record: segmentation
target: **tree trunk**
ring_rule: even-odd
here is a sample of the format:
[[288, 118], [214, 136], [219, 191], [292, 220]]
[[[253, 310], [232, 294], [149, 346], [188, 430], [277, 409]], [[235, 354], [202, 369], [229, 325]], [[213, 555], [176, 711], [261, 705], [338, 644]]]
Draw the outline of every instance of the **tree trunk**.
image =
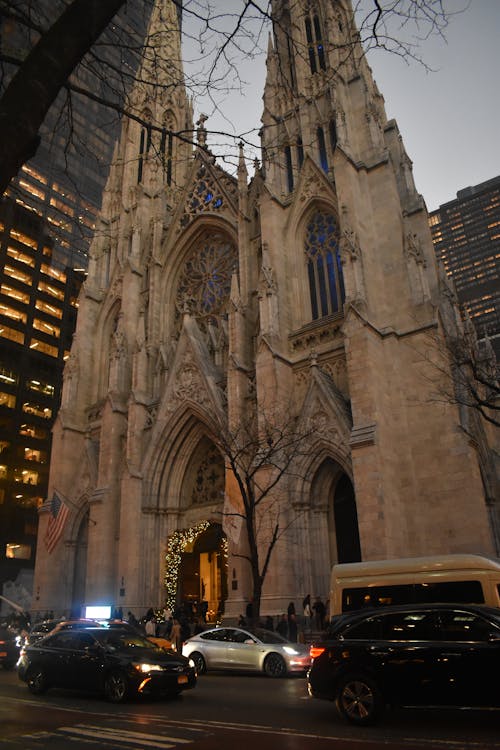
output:
[[24, 162], [34, 155], [39, 143], [38, 131], [51, 105], [75, 68], [121, 7], [125, 4], [125, 0], [74, 0], [54, 24], [39, 40], [11, 80], [0, 101], [0, 195], [3, 193]]

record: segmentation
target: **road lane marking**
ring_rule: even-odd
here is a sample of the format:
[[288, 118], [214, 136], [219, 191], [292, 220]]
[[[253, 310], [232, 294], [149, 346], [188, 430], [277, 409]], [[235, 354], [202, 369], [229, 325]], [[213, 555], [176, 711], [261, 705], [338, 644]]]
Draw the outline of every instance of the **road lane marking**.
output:
[[[162, 735], [154, 734], [149, 734], [142, 732], [132, 732], [134, 731], [120, 729], [120, 737], [142, 738], [146, 738], [154, 740], [160, 740], [175, 742], [178, 744], [187, 744], [193, 741], [192, 740], [175, 737], [166, 737]], [[114, 738], [116, 735], [116, 730], [107, 729], [98, 726], [82, 724], [74, 725], [80, 729], [99, 731], [105, 734], [112, 734]], [[65, 730], [70, 728], [61, 728]]]
[[[57, 733], [61, 733], [67, 735], [73, 740], [80, 738], [97, 738], [102, 743], [113, 742], [115, 747], [128, 746], [132, 745], [142, 747], [149, 747], [160, 748], [163, 750], [168, 750], [175, 747], [177, 743], [159, 741], [158, 742], [145, 739], [138, 732], [135, 738], [128, 738], [123, 736], [123, 733], [117, 734], [116, 730], [111, 732], [105, 732], [101, 729], [91, 730], [86, 730], [76, 726], [74, 727], [62, 727], [58, 728]], [[157, 740], [162, 740], [158, 735]], [[143, 735], [146, 737], [150, 735]]]

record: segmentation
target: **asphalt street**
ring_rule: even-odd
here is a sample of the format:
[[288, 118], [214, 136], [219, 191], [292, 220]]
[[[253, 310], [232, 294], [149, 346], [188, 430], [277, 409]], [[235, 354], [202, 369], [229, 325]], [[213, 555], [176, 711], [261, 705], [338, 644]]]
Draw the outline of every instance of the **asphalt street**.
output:
[[308, 698], [303, 678], [274, 680], [261, 676], [210, 674], [200, 677], [196, 688], [175, 700], [141, 700], [117, 706], [108, 703], [99, 696], [55, 690], [38, 697], [32, 696], [16, 674], [0, 671], [0, 748], [7, 750], [95, 750], [143, 750], [187, 747], [191, 750], [274, 750], [283, 748], [287, 750], [410, 750], [500, 750], [500, 711], [466, 711], [408, 709], [388, 712], [378, 726], [361, 729], [349, 726], [337, 717], [332, 704]]

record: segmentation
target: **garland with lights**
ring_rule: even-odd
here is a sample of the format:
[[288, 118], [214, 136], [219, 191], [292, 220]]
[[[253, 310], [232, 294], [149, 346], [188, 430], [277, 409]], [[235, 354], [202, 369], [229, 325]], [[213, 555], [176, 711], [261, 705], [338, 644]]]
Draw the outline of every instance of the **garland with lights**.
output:
[[198, 524], [187, 529], [173, 532], [168, 539], [165, 560], [166, 567], [164, 580], [167, 593], [166, 598], [167, 607], [172, 611], [175, 610], [179, 568], [181, 563], [181, 556], [187, 545], [194, 543], [197, 537], [210, 526], [210, 522], [203, 521]]

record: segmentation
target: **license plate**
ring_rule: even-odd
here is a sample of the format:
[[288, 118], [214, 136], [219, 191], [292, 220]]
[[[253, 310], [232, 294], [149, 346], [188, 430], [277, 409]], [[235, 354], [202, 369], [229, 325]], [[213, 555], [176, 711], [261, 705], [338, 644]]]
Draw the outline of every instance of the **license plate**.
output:
[[0, 652], [0, 658], [5, 657], [7, 657], [7, 652]]
[[179, 675], [177, 679], [179, 685], [180, 684], [184, 684], [188, 682], [188, 677], [185, 675]]

